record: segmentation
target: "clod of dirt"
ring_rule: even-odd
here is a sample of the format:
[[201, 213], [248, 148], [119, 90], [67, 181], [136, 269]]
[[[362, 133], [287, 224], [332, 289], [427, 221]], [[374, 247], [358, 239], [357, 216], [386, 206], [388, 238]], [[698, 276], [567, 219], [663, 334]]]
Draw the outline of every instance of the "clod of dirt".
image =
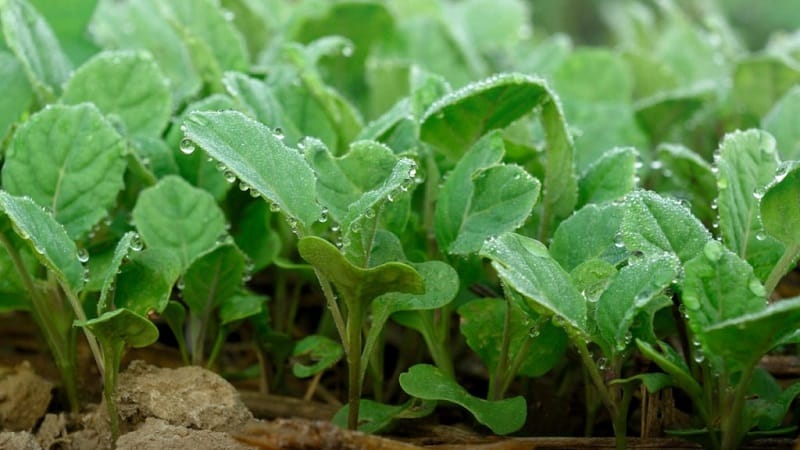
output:
[[174, 426], [163, 420], [148, 418], [143, 425], [136, 430], [122, 436], [118, 439], [116, 449], [121, 450], [181, 450], [185, 449], [200, 450], [247, 450], [252, 448], [236, 441], [228, 433], [205, 430], [195, 430], [180, 426]]
[[33, 434], [27, 431], [22, 431], [20, 432], [0, 432], [0, 449], [9, 450], [42, 450], [42, 448], [36, 440]]
[[36, 438], [41, 447], [47, 449], [68, 441], [68, 420], [67, 415], [63, 413], [57, 414], [50, 413], [45, 416], [36, 434]]
[[235, 388], [217, 374], [199, 367], [183, 367], [176, 369], [163, 369], [148, 365], [141, 361], [133, 361], [125, 372], [120, 374], [117, 396], [119, 414], [128, 424], [134, 426], [148, 417], [162, 419], [172, 425], [205, 430], [222, 431], [236, 431], [253, 418], [251, 413], [242, 402]]
[[0, 429], [15, 431], [31, 430], [46, 412], [51, 400], [52, 384], [34, 373], [29, 363], [27, 361], [13, 368], [0, 368]]

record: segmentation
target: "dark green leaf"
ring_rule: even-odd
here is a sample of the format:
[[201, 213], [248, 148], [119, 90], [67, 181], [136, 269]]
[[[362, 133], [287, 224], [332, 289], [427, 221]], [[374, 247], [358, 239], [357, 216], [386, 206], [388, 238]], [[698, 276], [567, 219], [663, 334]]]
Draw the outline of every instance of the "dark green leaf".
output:
[[[411, 399], [400, 405], [390, 405], [384, 404], [367, 399], [361, 399], [359, 405], [359, 411], [358, 430], [365, 433], [376, 433], [385, 429], [390, 426], [395, 419], [408, 419], [425, 417], [431, 414], [434, 410], [437, 402], [417, 399]], [[349, 411], [349, 405], [345, 405], [332, 417], [332, 422], [336, 425], [343, 428], [347, 426], [347, 419]]]
[[83, 322], [76, 321], [75, 325], [88, 328], [101, 342], [111, 343], [121, 341], [133, 347], [146, 347], [156, 342], [159, 336], [158, 329], [150, 320], [128, 309], [122, 308], [106, 312], [96, 318]]
[[109, 295], [113, 295], [114, 285], [118, 274], [124, 261], [133, 247], [141, 250], [141, 241], [138, 235], [134, 232], [127, 232], [120, 239], [116, 246], [111, 259], [107, 265], [103, 277], [100, 296], [97, 305], [97, 315], [99, 316], [111, 309]]
[[344, 350], [338, 342], [324, 336], [318, 335], [311, 335], [302, 339], [295, 344], [292, 356], [298, 360], [302, 357], [310, 359], [312, 364], [305, 364], [301, 362], [295, 362], [292, 366], [292, 372], [295, 377], [302, 378], [307, 378], [332, 367], [341, 359], [344, 354]]
[[578, 182], [578, 207], [591, 203], [601, 203], [621, 198], [636, 187], [636, 166], [638, 153], [635, 149], [628, 147], [626, 148], [614, 148], [606, 152], [589, 166]]
[[222, 244], [205, 253], [198, 256], [187, 269], [183, 277], [184, 284], [183, 298], [193, 318], [205, 324], [210, 320], [212, 312], [237, 293], [242, 284], [246, 263], [244, 254], [234, 244]]
[[149, 248], [132, 254], [128, 263], [124, 265], [116, 280], [113, 303], [118, 308], [126, 308], [137, 314], [144, 316], [154, 313], [160, 314], [167, 306], [172, 289], [181, 271], [181, 261], [175, 254], [165, 248]]
[[797, 117], [800, 116], [800, 86], [793, 88], [777, 102], [766, 116], [762, 119], [761, 126], [775, 137], [777, 143], [777, 147], [784, 160], [800, 160], [800, 128], [796, 124]]
[[218, 313], [221, 326], [234, 324], [242, 320], [264, 312], [264, 308], [268, 298], [264, 296], [249, 294], [238, 294], [228, 298], [220, 304]]
[[564, 269], [571, 272], [580, 264], [593, 258], [597, 258], [616, 266], [625, 259], [627, 253], [621, 240], [620, 227], [622, 223], [624, 209], [621, 204], [607, 203], [602, 205], [591, 204], [582, 208], [570, 217], [561, 223], [554, 234], [550, 249], [551, 255]]
[[[769, 235], [777, 239], [786, 245], [795, 247], [800, 245], [800, 164], [795, 163], [790, 166], [782, 166], [773, 183], [768, 186], [760, 205], [760, 212], [764, 228]], [[759, 238], [764, 236], [755, 236]]]

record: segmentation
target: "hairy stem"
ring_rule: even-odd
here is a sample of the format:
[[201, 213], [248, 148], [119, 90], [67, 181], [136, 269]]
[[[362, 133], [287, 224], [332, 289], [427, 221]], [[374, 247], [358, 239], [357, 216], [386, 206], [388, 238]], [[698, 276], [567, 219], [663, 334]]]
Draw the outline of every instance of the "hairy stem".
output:
[[764, 287], [768, 298], [775, 289], [782, 278], [791, 268], [792, 263], [800, 253], [800, 244], [795, 244], [787, 248], [768, 276], [764, 284]]
[[359, 405], [361, 393], [361, 371], [360, 367], [361, 357], [362, 335], [362, 323], [363, 319], [361, 307], [358, 301], [348, 301], [348, 315], [347, 319], [345, 347], [347, 350], [348, 372], [348, 399], [349, 405], [348, 424], [348, 428], [352, 430], [357, 429], [359, 413]]

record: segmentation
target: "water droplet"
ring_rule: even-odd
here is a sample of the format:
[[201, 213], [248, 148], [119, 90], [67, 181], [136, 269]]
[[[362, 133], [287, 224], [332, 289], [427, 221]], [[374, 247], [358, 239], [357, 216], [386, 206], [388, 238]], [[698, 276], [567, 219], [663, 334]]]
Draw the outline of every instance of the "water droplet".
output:
[[411, 167], [408, 172], [408, 176], [409, 178], [413, 178], [416, 177], [417, 173], [417, 168], [415, 167]]
[[348, 58], [352, 56], [354, 52], [354, 49], [352, 45], [348, 44], [342, 47], [342, 56], [346, 57]]
[[239, 185], [239, 189], [244, 192], [248, 191], [252, 188], [246, 182], [242, 181], [240, 181]]
[[273, 131], [275, 137], [279, 139], [279, 140], [283, 140], [285, 136], [283, 129], [279, 127], [276, 127]]
[[143, 248], [143, 242], [139, 234], [138, 233], [134, 233], [129, 243], [129, 248], [134, 251], [141, 251]]
[[761, 297], [765, 297], [767, 294], [765, 288], [757, 278], [751, 278], [748, 284], [749, 290], [755, 295]]
[[274, 202], [272, 202], [271, 204], [270, 202], [269, 208], [270, 212], [277, 213], [279, 213], [281, 210], [280, 205]]
[[529, 328], [529, 337], [533, 339], [539, 336], [541, 332], [540, 333], [540, 328], [536, 326]]
[[624, 242], [623, 235], [621, 232], [617, 232], [614, 238], [614, 243], [615, 247], [619, 248], [623, 248], [625, 246]]
[[369, 208], [364, 212], [364, 216], [368, 219], [371, 219], [375, 217], [376, 215], [375, 209]]
[[718, 201], [716, 198], [712, 200], [712, 202], [710, 206], [712, 210], [717, 210], [719, 205], [718, 206]]
[[760, 200], [763, 198], [766, 191], [764, 187], [762, 187], [764, 186], [756, 188], [753, 192], [753, 196], [756, 200]]
[[189, 155], [193, 153], [195, 151], [196, 147], [194, 143], [190, 138], [184, 137], [180, 142], [179, 147], [182, 153]]
[[636, 260], [640, 259], [644, 257], [644, 252], [638, 249], [631, 251], [630, 258], [628, 259]]
[[182, 276], [181, 279], [180, 277], [176, 283], [176, 286], [178, 290], [183, 291], [185, 287], [185, 282]]
[[718, 262], [722, 257], [724, 250], [723, 244], [721, 242], [714, 240], [710, 240], [704, 247], [703, 252], [707, 259], [712, 262]]
[[789, 171], [791, 164], [783, 163], [777, 169], [775, 173], [775, 183], [779, 183], [785, 178]]
[[235, 15], [232, 11], [226, 10], [223, 12], [223, 16], [226, 21], [230, 22], [234, 21], [235, 17]]
[[331, 232], [336, 233], [338, 233], [341, 229], [340, 225], [339, 224], [335, 224], [330, 227]]
[[321, 214], [318, 220], [320, 223], [324, 223], [328, 221], [329, 215], [329, 210], [327, 207], [323, 207], [321, 211]]
[[250, 197], [254, 198], [258, 198], [260, 197], [260, 193], [255, 189], [252, 189], [249, 191]]
[[393, 202], [395, 198], [394, 199], [394, 194], [390, 192], [387, 196], [387, 201], [391, 203], [392, 202]]
[[87, 249], [83, 248], [79, 248], [77, 252], [77, 258], [79, 262], [84, 263], [88, 262], [89, 260], [89, 253]]
[[85, 268], [83, 272], [82, 279], [83, 283], [88, 283], [90, 279], [90, 270], [87, 268]]
[[663, 163], [660, 161], [654, 161], [650, 164], [650, 168], [653, 170], [659, 170], [663, 167]]
[[607, 366], [608, 363], [606, 358], [604, 357], [600, 357], [596, 362], [598, 370], [602, 371], [606, 370]]
[[361, 226], [360, 222], [356, 221], [355, 221], [353, 222], [352, 222], [349, 228], [352, 233], [359, 233], [361, 230]]
[[234, 183], [236, 180], [236, 175], [231, 171], [226, 169], [225, 171], [224, 169], [223, 175], [224, 179], [229, 183]]
[[758, 231], [755, 236], [758, 241], [763, 241], [765, 240], [767, 236], [765, 232], [763, 231]]

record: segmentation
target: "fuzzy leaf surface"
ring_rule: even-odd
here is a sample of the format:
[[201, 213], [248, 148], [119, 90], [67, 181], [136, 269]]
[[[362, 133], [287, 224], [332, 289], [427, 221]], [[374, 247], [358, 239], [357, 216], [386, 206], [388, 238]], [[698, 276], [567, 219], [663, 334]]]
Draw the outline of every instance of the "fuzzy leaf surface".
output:
[[[571, 272], [578, 266], [584, 262], [593, 259], [599, 259], [616, 266], [626, 258], [627, 252], [619, 240], [619, 232], [625, 210], [621, 204], [606, 203], [601, 205], [591, 204], [584, 207], [562, 222], [556, 230], [549, 250], [553, 258], [566, 270]], [[592, 230], [588, 234], [585, 230]]]
[[578, 181], [578, 207], [591, 203], [602, 203], [620, 198], [635, 188], [636, 164], [638, 152], [633, 148], [627, 147], [625, 148], [614, 148], [602, 154], [598, 159], [588, 166], [585, 172]]
[[149, 248], [132, 254], [129, 262], [123, 266], [117, 278], [114, 291], [114, 305], [118, 308], [126, 308], [140, 315], [145, 316], [153, 312], [159, 314], [167, 307], [173, 286], [176, 282], [182, 270], [180, 259], [171, 251], [163, 248]]

